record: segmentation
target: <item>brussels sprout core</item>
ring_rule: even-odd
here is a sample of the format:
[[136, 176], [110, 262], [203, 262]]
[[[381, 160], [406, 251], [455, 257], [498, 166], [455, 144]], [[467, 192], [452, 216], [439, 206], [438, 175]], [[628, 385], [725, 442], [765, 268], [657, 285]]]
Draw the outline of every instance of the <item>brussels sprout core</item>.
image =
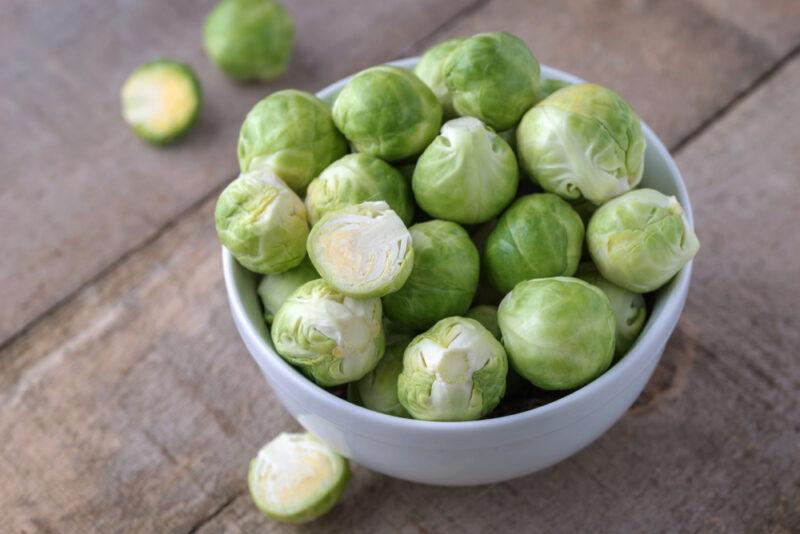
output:
[[356, 297], [368, 297], [383, 296], [400, 288], [408, 278], [413, 267], [414, 257], [410, 233], [398, 216], [384, 201], [374, 202], [365, 202], [327, 214], [313, 227], [308, 240], [308, 252], [312, 262], [322, 277], [342, 293]]
[[303, 523], [312, 521], [328, 512], [340, 499], [349, 478], [349, 462], [309, 433], [282, 433], [262, 448], [250, 463], [248, 474], [248, 484], [251, 496], [257, 507], [270, 518], [289, 523]]

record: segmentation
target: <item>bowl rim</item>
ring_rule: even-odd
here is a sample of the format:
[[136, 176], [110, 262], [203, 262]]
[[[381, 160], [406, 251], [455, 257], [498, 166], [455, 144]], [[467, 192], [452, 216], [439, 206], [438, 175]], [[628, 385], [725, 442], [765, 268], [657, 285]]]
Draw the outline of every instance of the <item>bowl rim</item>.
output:
[[[683, 308], [690, 281], [693, 261], [688, 262], [670, 282], [670, 294], [665, 298], [659, 315], [648, 319], [642, 332], [629, 352], [598, 378], [560, 398], [543, 405], [520, 412], [487, 419], [448, 422], [419, 420], [383, 414], [352, 403], [333, 394], [309, 380], [277, 354], [266, 342], [248, 317], [235, 282], [235, 259], [223, 245], [222, 250], [223, 276], [230, 306], [241, 335], [255, 343], [255, 348], [246, 344], [260, 368], [264, 371], [266, 358], [271, 359], [272, 367], [282, 372], [281, 388], [296, 388], [319, 404], [326, 404], [343, 415], [360, 419], [366, 424], [398, 430], [450, 433], [454, 431], [495, 431], [504, 430], [551, 415], [567, 406], [586, 401], [610, 384], [628, 375], [626, 383], [638, 376], [637, 368], [653, 349], [666, 343]], [[648, 145], [654, 149], [667, 167], [690, 227], [694, 227], [693, 211], [683, 177], [674, 160], [660, 139], [642, 119], [642, 126]], [[585, 82], [581, 78], [552, 67], [541, 65], [542, 77], [559, 79], [573, 83]], [[316, 96], [324, 100], [339, 91], [357, 72], [331, 84], [317, 92]], [[419, 55], [384, 63], [405, 68], [412, 68], [419, 61]], [[615, 393], [609, 400], [595, 405], [578, 419], [582, 419], [601, 409], [620, 393]], [[565, 420], [563, 427], [571, 424]]]

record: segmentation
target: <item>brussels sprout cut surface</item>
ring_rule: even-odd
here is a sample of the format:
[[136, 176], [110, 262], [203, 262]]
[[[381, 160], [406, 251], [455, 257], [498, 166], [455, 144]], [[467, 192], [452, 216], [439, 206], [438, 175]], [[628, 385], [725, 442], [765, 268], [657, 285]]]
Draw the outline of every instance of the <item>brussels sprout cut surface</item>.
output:
[[518, 165], [513, 151], [501, 137], [477, 119], [469, 116], [449, 121], [442, 126], [441, 134], [425, 150], [418, 160], [413, 174], [412, 185], [415, 198], [422, 209], [432, 216], [465, 224], [473, 224], [488, 221], [500, 213], [513, 199], [518, 187]]
[[250, 463], [248, 474], [248, 485], [251, 496], [257, 507], [270, 518], [289, 523], [303, 523], [312, 521], [328, 512], [340, 499], [349, 478], [349, 462], [309, 433], [281, 433], [262, 448]]
[[216, 229], [220, 241], [243, 266], [252, 271], [264, 274], [280, 273], [298, 265], [305, 257], [305, 244], [308, 234], [305, 207], [301, 199], [268, 169], [242, 174], [224, 189], [216, 203], [215, 216]]
[[400, 160], [421, 153], [435, 136], [441, 125], [442, 108], [433, 92], [412, 72], [392, 66], [377, 66], [360, 72], [350, 80], [337, 97], [333, 107], [333, 115], [336, 125], [357, 150], [390, 161]]
[[365, 202], [327, 214], [312, 228], [307, 245], [310, 259], [321, 276], [335, 288], [345, 294], [356, 297], [380, 297], [397, 290], [406, 282], [413, 268], [414, 254], [410, 233], [396, 213], [383, 201], [375, 202]]
[[446, 84], [456, 111], [459, 115], [476, 117], [498, 131], [506, 130], [517, 124], [523, 115], [537, 100], [540, 75], [540, 64], [522, 40], [508, 32], [478, 34], [466, 39], [448, 56], [444, 67]]
[[121, 104], [123, 117], [137, 135], [143, 139], [154, 144], [167, 144], [185, 135], [195, 123], [199, 115], [201, 106], [201, 91], [199, 82], [189, 65], [166, 59], [161, 59], [142, 65], [131, 74], [124, 84], [121, 91]]
[[410, 336], [396, 334], [387, 336], [385, 353], [374, 370], [356, 382], [351, 382], [348, 386], [347, 397], [349, 401], [375, 411], [400, 417], [410, 417], [399, 401], [397, 391], [398, 376], [402, 372], [404, 352], [411, 340]]
[[504, 298], [499, 307], [498, 318], [504, 344], [512, 365], [517, 372], [538, 387], [548, 390], [572, 389], [586, 384], [604, 372], [610, 365], [614, 356], [615, 316], [608, 299], [600, 289], [575, 278], [557, 277], [522, 281]]
[[264, 316], [267, 323], [271, 323], [275, 314], [289, 295], [306, 282], [320, 278], [307, 256], [298, 266], [278, 274], [264, 276], [258, 286], [257, 291], [261, 299], [264, 309]]
[[518, 283], [528, 279], [572, 275], [576, 270], [580, 260], [584, 231], [584, 227], [579, 215], [562, 199], [552, 194], [543, 193], [529, 195], [519, 198], [501, 217], [487, 239], [485, 261], [489, 281], [499, 291], [507, 293]]
[[398, 380], [398, 395], [401, 403], [414, 418], [435, 421], [460, 421], [477, 419], [491, 412], [505, 393], [508, 364], [503, 346], [476, 320], [460, 317], [450, 317], [440, 321], [431, 329], [415, 338], [407, 348], [404, 355], [403, 370]]
[[451, 97], [446, 85], [444, 68], [446, 61], [449, 56], [464, 40], [463, 38], [454, 38], [435, 45], [429, 49], [424, 53], [415, 67], [414, 72], [434, 93], [442, 106], [445, 118], [451, 118], [456, 116]]
[[291, 55], [295, 30], [293, 19], [279, 2], [272, 0], [222, 0], [211, 12], [206, 19], [204, 29], [204, 46], [210, 58], [220, 69], [232, 78], [243, 81], [256, 80], [267, 81], [283, 73], [288, 65]]
[[644, 164], [645, 140], [640, 120], [628, 103], [614, 92], [595, 84], [581, 83], [562, 88], [540, 102], [526, 113], [517, 129], [518, 152], [523, 167], [536, 182], [545, 190], [569, 199], [576, 199], [582, 196], [596, 204], [600, 204], [635, 187], [641, 180]]
[[343, 295], [321, 279], [305, 283], [293, 292], [276, 313], [271, 329], [271, 336], [277, 353], [290, 363], [299, 367], [318, 384], [324, 386], [334, 386], [360, 379], [374, 368], [384, 353], [385, 343], [381, 317], [381, 304], [379, 299], [356, 299]]
[[296, 90], [283, 90], [272, 94], [255, 105], [247, 115], [241, 127], [238, 144], [238, 156], [240, 167], [243, 172], [260, 168], [270, 168], [295, 191], [302, 194], [311, 180], [322, 172], [329, 165], [346, 154], [347, 142], [333, 123], [330, 109], [312, 94]]
[[400, 172], [382, 160], [364, 153], [347, 155], [328, 166], [319, 177], [314, 179], [309, 186], [305, 200], [311, 224], [315, 224], [325, 214], [347, 206], [367, 201], [385, 201], [398, 215], [406, 225], [410, 224], [414, 211], [410, 187]]
[[677, 200], [652, 189], [640, 189], [628, 193], [610, 201], [599, 208], [591, 218], [587, 231], [587, 240], [589, 251], [596, 266], [604, 278], [630, 291], [644, 293], [657, 289], [667, 282], [687, 263], [693, 258], [699, 248], [699, 242], [693, 230], [689, 225]]

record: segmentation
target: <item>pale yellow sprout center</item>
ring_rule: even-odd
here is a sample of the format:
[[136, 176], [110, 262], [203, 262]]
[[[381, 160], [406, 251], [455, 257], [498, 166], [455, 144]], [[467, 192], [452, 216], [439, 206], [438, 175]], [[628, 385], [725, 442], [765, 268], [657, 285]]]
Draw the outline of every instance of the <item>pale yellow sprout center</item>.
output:
[[150, 130], [161, 132], [168, 132], [183, 125], [194, 110], [196, 98], [193, 85], [189, 77], [174, 72], [165, 68], [155, 68], [132, 77], [125, 83], [122, 93], [124, 103], [123, 108], [124, 117], [130, 124], [146, 126]]

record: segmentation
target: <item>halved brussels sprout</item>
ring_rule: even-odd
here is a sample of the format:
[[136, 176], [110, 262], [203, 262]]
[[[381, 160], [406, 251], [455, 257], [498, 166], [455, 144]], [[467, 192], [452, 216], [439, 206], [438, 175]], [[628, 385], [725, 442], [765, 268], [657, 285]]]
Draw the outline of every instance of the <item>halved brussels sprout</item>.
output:
[[576, 270], [580, 260], [584, 231], [584, 227], [579, 215], [562, 199], [553, 194], [541, 193], [521, 197], [502, 215], [488, 238], [484, 257], [488, 280], [499, 291], [507, 293], [519, 282], [530, 279], [572, 275]]
[[518, 165], [513, 151], [503, 139], [480, 121], [470, 116], [449, 121], [442, 126], [441, 133], [425, 150], [418, 160], [413, 174], [412, 185], [415, 198], [420, 207], [432, 216], [465, 224], [474, 224], [488, 221], [497, 215], [513, 200], [518, 184]]
[[278, 274], [265, 275], [259, 284], [257, 290], [264, 308], [264, 318], [268, 324], [272, 322], [274, 315], [292, 292], [305, 283], [320, 277], [307, 257], [297, 266]]
[[524, 113], [537, 102], [541, 66], [521, 38], [505, 32], [478, 34], [465, 40], [448, 56], [444, 67], [446, 84], [456, 111], [459, 115], [476, 117], [499, 132], [517, 124]]
[[505, 393], [508, 364], [505, 351], [499, 341], [477, 321], [462, 317], [451, 317], [439, 321], [431, 329], [415, 338], [407, 348], [404, 355], [403, 370], [398, 379], [398, 395], [401, 403], [414, 418], [433, 421], [461, 421], [478, 419], [492, 411]]
[[442, 106], [445, 118], [451, 118], [456, 116], [451, 97], [446, 85], [444, 68], [446, 61], [449, 56], [465, 39], [458, 37], [437, 44], [427, 50], [421, 57], [414, 69], [414, 73], [433, 91]]
[[549, 96], [558, 90], [573, 84], [569, 82], [553, 79], [542, 79], [539, 89], [539, 100], [543, 100], [545, 98]]
[[304, 204], [300, 198], [269, 170], [264, 169], [242, 174], [225, 188], [217, 200], [215, 212], [215, 224], [219, 239], [243, 267], [255, 272], [265, 274], [277, 274], [299, 265], [305, 255], [305, 243], [309, 232]]
[[312, 229], [308, 238], [307, 249], [311, 260], [320, 275], [338, 290], [347, 295], [357, 297], [380, 297], [397, 290], [406, 282], [413, 268], [414, 258], [411, 235], [401, 220], [385, 201], [359, 203], [325, 215]]
[[385, 162], [368, 154], [361, 153], [347, 155], [334, 162], [309, 184], [305, 201], [310, 221], [312, 226], [327, 213], [361, 202], [383, 200], [396, 212], [406, 225], [411, 223], [414, 208], [410, 189], [407, 182], [400, 172]]
[[418, 331], [429, 327], [444, 317], [462, 314], [468, 310], [477, 288], [479, 273], [479, 255], [467, 232], [457, 224], [447, 221], [433, 220], [415, 225], [409, 229], [414, 253], [413, 268], [405, 284], [398, 290], [383, 297], [384, 314], [393, 322], [406, 328]]
[[411, 337], [406, 335], [387, 335], [385, 353], [375, 368], [361, 379], [348, 385], [347, 397], [350, 402], [363, 406], [371, 410], [400, 417], [409, 417], [408, 413], [399, 402], [398, 395], [397, 381], [403, 367], [403, 356], [405, 349], [411, 341]]
[[640, 189], [625, 194], [601, 206], [591, 218], [587, 231], [587, 242], [591, 256], [600, 273], [608, 280], [624, 288], [637, 293], [646, 293], [659, 288], [672, 278], [687, 263], [693, 258], [699, 248], [699, 241], [684, 215], [681, 206], [675, 198], [651, 189]]
[[496, 339], [500, 340], [501, 336], [497, 316], [497, 307], [492, 305], [479, 305], [469, 309], [465, 316], [477, 321], [489, 331]]
[[441, 124], [442, 114], [441, 106], [432, 91], [412, 72], [392, 66], [378, 66], [361, 71], [350, 80], [337, 97], [333, 107], [333, 117], [336, 125], [357, 150], [390, 161], [400, 160], [421, 153], [435, 136]]
[[328, 512], [340, 499], [349, 478], [349, 462], [309, 433], [281, 433], [262, 448], [250, 463], [248, 473], [248, 485], [251, 497], [258, 508], [270, 518], [283, 522], [296, 524], [310, 522]]
[[192, 69], [188, 65], [167, 59], [160, 59], [142, 65], [133, 72], [125, 82], [121, 91], [121, 104], [123, 118], [140, 138], [157, 145], [167, 144], [185, 135], [196, 122], [200, 112], [202, 98], [200, 84]]
[[608, 299], [600, 289], [576, 278], [556, 277], [530, 280], [519, 283], [501, 302], [498, 312], [498, 319], [508, 357], [516, 371], [535, 385], [546, 390], [572, 389], [586, 384], [604, 372], [610, 365], [614, 355], [615, 325], [614, 313]]
[[207, 16], [204, 28], [204, 46], [211, 60], [224, 72], [232, 78], [242, 81], [258, 80], [267, 81], [277, 77], [285, 71], [291, 57], [295, 29], [293, 19], [281, 4], [274, 0], [222, 0]]
[[381, 321], [381, 304], [379, 299], [354, 299], [339, 292], [320, 278], [304, 284], [292, 293], [277, 312], [270, 330], [276, 352], [288, 362], [298, 367], [321, 386], [334, 386], [360, 379], [374, 368], [383, 355], [385, 347], [384, 333]]
[[624, 356], [636, 340], [645, 323], [647, 315], [646, 303], [642, 295], [624, 289], [602, 277], [593, 264], [587, 262], [580, 265], [576, 276], [584, 281], [597, 287], [602, 290], [609, 300], [615, 315], [615, 351], [616, 359]]
[[562, 88], [540, 102], [525, 114], [517, 129], [518, 151], [523, 167], [534, 181], [544, 189], [568, 199], [576, 199], [582, 196], [596, 204], [600, 204], [635, 187], [641, 180], [644, 164], [645, 140], [639, 117], [625, 100], [610, 90], [594, 84], [582, 83]]
[[322, 172], [327, 166], [347, 153], [347, 142], [334, 125], [330, 109], [312, 94], [296, 90], [282, 90], [268, 96], [255, 105], [247, 115], [241, 127], [238, 144], [238, 158], [242, 172], [262, 168], [270, 168], [295, 191], [302, 194], [311, 180]]

